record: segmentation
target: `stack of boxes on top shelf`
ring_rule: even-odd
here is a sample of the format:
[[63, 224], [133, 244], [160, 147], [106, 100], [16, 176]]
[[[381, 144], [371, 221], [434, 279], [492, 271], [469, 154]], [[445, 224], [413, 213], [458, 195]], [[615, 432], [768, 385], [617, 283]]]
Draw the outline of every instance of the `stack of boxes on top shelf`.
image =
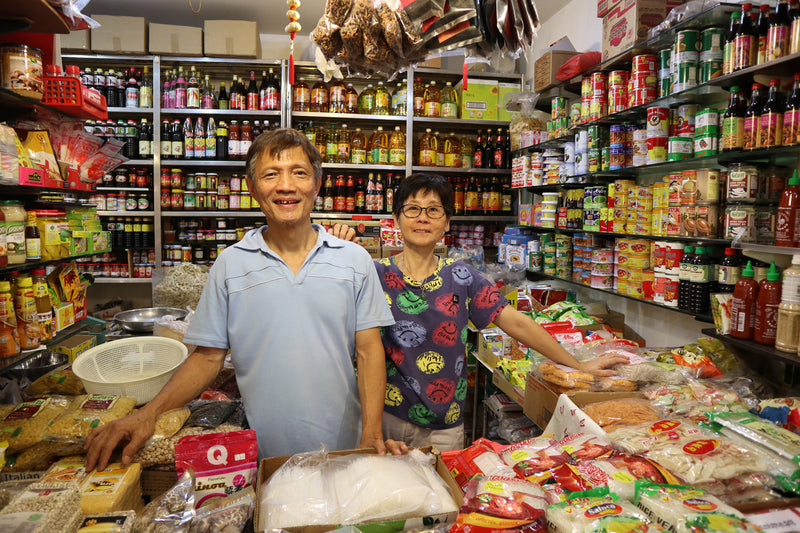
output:
[[638, 43], [647, 39], [648, 30], [663, 21], [672, 9], [683, 4], [685, 0], [597, 0], [597, 16], [603, 18], [602, 59], [605, 60], [617, 55]]

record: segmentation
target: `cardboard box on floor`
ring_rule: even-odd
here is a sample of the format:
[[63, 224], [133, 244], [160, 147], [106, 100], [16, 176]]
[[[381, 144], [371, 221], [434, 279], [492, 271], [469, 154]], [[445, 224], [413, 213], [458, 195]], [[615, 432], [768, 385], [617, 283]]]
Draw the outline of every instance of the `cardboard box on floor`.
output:
[[173, 25], [151, 23], [149, 34], [149, 52], [153, 54], [170, 55], [199, 56], [203, 55], [203, 32], [202, 28], [189, 26]]
[[[523, 413], [541, 428], [546, 427], [556, 409], [557, 404], [560, 393], [552, 389], [544, 382], [536, 378], [532, 372], [527, 375], [525, 394], [523, 405]], [[577, 392], [566, 395], [579, 407], [598, 402], [618, 399], [643, 397], [641, 391], [631, 392]]]
[[93, 52], [107, 52], [119, 54], [147, 54], [147, 20], [142, 17], [114, 16], [106, 15], [91, 15], [101, 26], [91, 30], [91, 46]]
[[[458, 511], [431, 516], [418, 517], [402, 520], [396, 520], [370, 523], [370, 531], [393, 531], [415, 528], [454, 521]], [[260, 512], [262, 496], [262, 487], [272, 474], [277, 471], [291, 456], [263, 458], [259, 463], [254, 522], [254, 531], [262, 532]], [[436, 471], [446, 484], [458, 507], [464, 499], [464, 493], [455, 481], [443, 461], [439, 452], [429, 446], [419, 449], [426, 453], [434, 453], [436, 457]], [[324, 533], [338, 527], [338, 525], [310, 525], [284, 528], [290, 533]], [[353, 454], [376, 454], [374, 449], [354, 449], [329, 452], [331, 456], [343, 456]]]
[[684, 3], [684, 0], [623, 0], [607, 13], [603, 20], [602, 59], [604, 61], [621, 53], [634, 45], [647, 39], [648, 30], [662, 22], [671, 9]]

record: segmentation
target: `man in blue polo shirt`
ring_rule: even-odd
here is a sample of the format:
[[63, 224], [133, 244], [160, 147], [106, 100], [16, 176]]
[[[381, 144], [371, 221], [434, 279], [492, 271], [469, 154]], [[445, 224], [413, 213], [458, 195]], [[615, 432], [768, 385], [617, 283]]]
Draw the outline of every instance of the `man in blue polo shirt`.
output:
[[230, 350], [249, 423], [257, 432], [260, 457], [291, 454], [316, 449], [322, 442], [332, 449], [375, 447], [380, 452], [400, 453], [406, 449], [403, 443], [383, 440], [381, 425], [386, 377], [383, 348], [379, 328], [394, 322], [369, 254], [361, 246], [334, 238], [309, 219], [321, 182], [322, 168], [318, 150], [300, 133], [292, 129], [273, 130], [258, 137], [249, 151], [246, 164], [248, 187], [267, 219], [267, 225], [248, 232], [240, 242], [222, 252], [215, 263], [184, 341], [198, 346], [153, 400], [130, 416], [96, 429], [88, 438], [86, 468], [103, 468], [119, 442], [128, 441], [121, 455], [126, 464], [153, 433], [156, 416], [196, 398], [215, 378], [223, 363], [226, 351]]

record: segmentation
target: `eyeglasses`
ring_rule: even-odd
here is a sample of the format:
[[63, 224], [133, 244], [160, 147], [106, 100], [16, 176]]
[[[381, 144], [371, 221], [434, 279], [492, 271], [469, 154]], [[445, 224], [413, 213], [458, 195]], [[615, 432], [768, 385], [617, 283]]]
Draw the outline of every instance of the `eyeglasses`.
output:
[[422, 207], [414, 205], [403, 205], [401, 209], [402, 214], [409, 218], [418, 218], [422, 212], [425, 211], [427, 216], [431, 219], [439, 219], [445, 216], [445, 211], [443, 207], [439, 206]]

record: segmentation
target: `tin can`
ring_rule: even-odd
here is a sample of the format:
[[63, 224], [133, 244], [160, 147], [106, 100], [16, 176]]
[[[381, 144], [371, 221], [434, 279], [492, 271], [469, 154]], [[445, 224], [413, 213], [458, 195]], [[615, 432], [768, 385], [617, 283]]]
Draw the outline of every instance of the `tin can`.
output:
[[655, 137], [666, 137], [669, 133], [669, 108], [662, 106], [653, 106], [647, 108], [647, 134], [648, 138]]
[[625, 168], [625, 148], [618, 148], [610, 147], [610, 159], [609, 170], [617, 170]]
[[695, 157], [706, 157], [716, 155], [718, 152], [718, 137], [715, 135], [695, 135], [694, 140], [694, 153]]
[[626, 87], [614, 87], [609, 89], [609, 97], [608, 110], [609, 114], [619, 113], [627, 109], [629, 101], [628, 93]]
[[597, 120], [607, 115], [608, 113], [608, 99], [606, 95], [600, 97], [594, 97], [590, 100], [589, 117], [589, 121]]
[[696, 132], [706, 132], [702, 128], [713, 127], [719, 127], [719, 113], [717, 109], [713, 108], [698, 109], [695, 115], [695, 122]]
[[717, 204], [703, 203], [705, 204], [697, 204], [696, 210], [695, 236], [702, 238], [715, 238], [718, 234], [719, 213]]
[[607, 91], [608, 75], [604, 72], [595, 72], [591, 74], [591, 91], [590, 95], [595, 98], [605, 98], [607, 95]]
[[567, 116], [567, 99], [564, 97], [553, 97], [551, 101], [551, 117], [553, 120]]
[[610, 147], [604, 146], [601, 150], [601, 162], [600, 171], [608, 171], [610, 168]]
[[676, 64], [675, 76], [673, 80], [673, 92], [680, 92], [696, 86], [698, 77], [698, 61], [685, 61]]
[[654, 54], [644, 54], [635, 56], [632, 59], [632, 75], [644, 72], [655, 74], [657, 71], [658, 61], [658, 56]]
[[183, 205], [185, 210], [193, 210], [197, 208], [196, 201], [196, 192], [193, 190], [186, 190], [184, 193], [184, 201]]
[[667, 155], [668, 137], [655, 137], [647, 139], [647, 164], [661, 163], [667, 161]]
[[687, 137], [674, 136], [669, 138], [668, 147], [668, 154], [667, 159], [670, 161], [676, 161], [691, 158], [693, 154], [693, 138]]
[[628, 71], [622, 70], [615, 70], [608, 73], [608, 84], [609, 88], [617, 86], [627, 87], [627, 85], [630, 74]]
[[713, 27], [702, 30], [700, 37], [701, 44], [700, 47], [700, 61], [715, 60], [722, 60], [723, 56], [724, 36], [724, 28]]
[[662, 75], [669, 76], [672, 60], [671, 56], [673, 51], [672, 48], [667, 48], [659, 50], [658, 55], [658, 68], [657, 68], [660, 78]]
[[681, 63], [687, 61], [698, 61], [702, 44], [699, 39], [700, 33], [698, 30], [682, 30], [677, 32], [675, 46], [675, 59], [676, 63]]
[[701, 84], [709, 82], [711, 80], [723, 75], [723, 63], [721, 59], [711, 59], [709, 60], [702, 60], [699, 64], [699, 71], [698, 80]]
[[695, 134], [696, 115], [698, 111], [698, 106], [695, 104], [683, 104], [678, 107], [676, 115], [677, 123], [675, 126], [675, 135], [683, 137], [690, 137]]
[[587, 153], [588, 167], [589, 172], [596, 172], [600, 170], [601, 164], [601, 154], [600, 149], [596, 148], [590, 148]]
[[581, 102], [575, 102], [570, 105], [570, 112], [569, 116], [570, 120], [570, 125], [573, 127], [579, 124], [581, 120]]
[[757, 167], [740, 163], [734, 163], [729, 170], [727, 182], [726, 195], [727, 200], [731, 202], [745, 202], [752, 203], [756, 200], [758, 193], [758, 171]]
[[742, 242], [754, 242], [755, 238], [755, 207], [747, 205], [731, 205], [726, 208], [725, 213], [723, 238], [728, 239], [738, 239]]
[[663, 77], [659, 76], [658, 94], [658, 98], [662, 98], [668, 96], [672, 93], [672, 78], [670, 74]]
[[624, 147], [626, 139], [626, 126], [622, 125], [611, 125], [609, 128], [609, 135], [610, 145], [613, 147]]

